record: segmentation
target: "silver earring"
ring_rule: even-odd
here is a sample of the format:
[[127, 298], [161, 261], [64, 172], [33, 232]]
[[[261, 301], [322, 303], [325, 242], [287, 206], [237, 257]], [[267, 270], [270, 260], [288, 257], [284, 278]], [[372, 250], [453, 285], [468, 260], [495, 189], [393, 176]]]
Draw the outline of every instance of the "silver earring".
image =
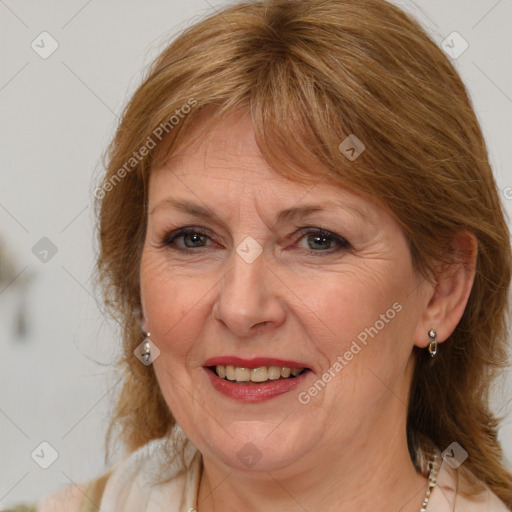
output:
[[146, 363], [149, 363], [151, 358], [151, 347], [150, 332], [146, 332], [147, 324], [147, 320], [145, 316], [144, 315], [142, 322], [141, 329], [145, 336], [143, 348], [141, 355]]
[[430, 329], [428, 333], [429, 339], [430, 339], [428, 349], [430, 356], [433, 357], [438, 353], [438, 342], [436, 338], [437, 335], [435, 330], [434, 329]]
[[145, 318], [144, 318], [141, 324], [141, 327], [144, 338], [142, 342], [137, 347], [134, 352], [137, 358], [146, 366], [150, 365], [160, 356], [161, 352], [159, 348], [150, 338], [151, 334], [147, 329], [147, 322]]
[[149, 362], [151, 358], [151, 346], [149, 338], [150, 334], [149, 332], [148, 332], [144, 341], [142, 356], [145, 360], [147, 362]]

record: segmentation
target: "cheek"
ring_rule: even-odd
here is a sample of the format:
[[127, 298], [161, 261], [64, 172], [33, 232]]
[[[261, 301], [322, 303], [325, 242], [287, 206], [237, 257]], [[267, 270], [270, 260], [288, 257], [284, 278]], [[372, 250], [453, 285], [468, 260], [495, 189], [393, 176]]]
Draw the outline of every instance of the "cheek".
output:
[[201, 326], [200, 317], [204, 317], [211, 308], [209, 303], [211, 284], [204, 278], [182, 276], [166, 263], [165, 259], [159, 255], [148, 251], [143, 257], [141, 263], [141, 299], [152, 341], [159, 347], [163, 354], [170, 353], [176, 358], [185, 357]]
[[[411, 290], [417, 282], [412, 269], [403, 264], [398, 275], [395, 265], [374, 265], [334, 274], [316, 281], [313, 291], [310, 283], [301, 282], [302, 289], [297, 289], [297, 294], [307, 298], [298, 317], [302, 319], [302, 326], [322, 356], [322, 371], [334, 376], [325, 394], [314, 400], [319, 405], [332, 400], [338, 408], [350, 410], [364, 402], [370, 408], [376, 408], [389, 388], [393, 389], [403, 384], [404, 373], [412, 351], [414, 329], [420, 312], [415, 295]], [[405, 388], [395, 392], [401, 395], [405, 392]]]
[[306, 279], [297, 283], [298, 287], [294, 290], [297, 296], [303, 298], [302, 314], [296, 316], [306, 319], [304, 326], [313, 330], [309, 333], [313, 339], [324, 339], [332, 344], [332, 348], [342, 350], [348, 341], [354, 339], [376, 323], [379, 331], [384, 329], [396, 316], [397, 311], [404, 300], [404, 295], [403, 291], [406, 287], [398, 280], [393, 278], [388, 271], [373, 268], [363, 269], [359, 268], [340, 272], [327, 274], [316, 280]]

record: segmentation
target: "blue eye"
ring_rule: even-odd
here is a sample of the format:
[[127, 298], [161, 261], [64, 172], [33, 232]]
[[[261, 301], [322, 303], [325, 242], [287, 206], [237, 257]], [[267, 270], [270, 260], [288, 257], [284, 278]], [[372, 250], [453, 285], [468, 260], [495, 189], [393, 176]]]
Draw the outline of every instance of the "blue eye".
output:
[[306, 247], [302, 246], [302, 248], [317, 253], [327, 251], [330, 253], [343, 249], [347, 250], [352, 246], [343, 238], [328, 231], [317, 228], [314, 229], [306, 228], [304, 234], [299, 240], [298, 245], [301, 246], [301, 242], [305, 241], [307, 245]]
[[[184, 228], [167, 235], [163, 241], [163, 245], [168, 246], [173, 246], [177, 249], [184, 250], [202, 247], [205, 247], [210, 239], [206, 234], [197, 228]], [[182, 243], [176, 243], [181, 239]]]
[[184, 243], [186, 247], [200, 247], [206, 245], [206, 236], [202, 234], [198, 233], [191, 232], [189, 233], [185, 233], [182, 235]]
[[[352, 247], [345, 239], [331, 232], [318, 228], [304, 228], [299, 231], [299, 237], [296, 246], [310, 254], [318, 255], [325, 254], [331, 254], [343, 250], [348, 250]], [[162, 246], [168, 247], [180, 251], [187, 251], [211, 246], [212, 245], [219, 247], [212, 239], [202, 228], [186, 227], [172, 232], [166, 235], [162, 242]]]

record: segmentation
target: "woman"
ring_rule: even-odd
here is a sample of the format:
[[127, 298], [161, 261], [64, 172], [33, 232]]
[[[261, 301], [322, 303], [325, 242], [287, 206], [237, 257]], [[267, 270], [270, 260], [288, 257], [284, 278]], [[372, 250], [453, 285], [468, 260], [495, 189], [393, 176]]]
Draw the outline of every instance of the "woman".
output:
[[488, 393], [493, 378], [506, 359], [506, 301], [511, 263], [508, 234], [480, 128], [462, 82], [449, 61], [418, 24], [394, 6], [379, 0], [277, 0], [234, 5], [189, 28], [160, 55], [127, 107], [108, 155], [107, 174], [97, 192], [100, 233], [99, 269], [108, 304], [124, 324], [124, 383], [110, 431], [123, 441], [130, 455], [87, 489], [87, 500], [78, 490], [52, 498], [40, 510], [168, 511], [267, 510], [292, 511], [505, 511], [512, 506], [512, 479], [502, 460], [496, 434], [497, 422], [488, 409]]

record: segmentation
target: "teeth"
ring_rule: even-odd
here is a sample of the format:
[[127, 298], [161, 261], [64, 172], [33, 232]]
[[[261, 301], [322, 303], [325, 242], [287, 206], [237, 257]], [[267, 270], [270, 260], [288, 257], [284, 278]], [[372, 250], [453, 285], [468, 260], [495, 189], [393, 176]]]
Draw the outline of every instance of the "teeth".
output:
[[251, 381], [251, 370], [247, 368], [237, 367], [235, 369], [235, 380], [238, 382], [247, 382]]
[[266, 382], [270, 380], [277, 380], [281, 378], [285, 379], [291, 376], [295, 377], [301, 374], [304, 370], [304, 368], [293, 368], [272, 366], [268, 367], [264, 366], [252, 369], [241, 367], [237, 367], [229, 365], [216, 365], [215, 370], [216, 374], [221, 378], [231, 381], [242, 382], [255, 382], [257, 383]]
[[225, 369], [225, 374], [226, 372], [225, 378], [232, 381], [236, 380], [235, 373], [235, 367], [233, 366], [226, 366]]
[[250, 380], [253, 382], [263, 382], [268, 380], [268, 371], [266, 367], [260, 367], [251, 370]]
[[226, 376], [226, 367], [224, 366], [220, 366], [220, 365], [216, 367], [216, 369], [217, 375], [221, 378], [225, 378]]
[[281, 376], [281, 370], [280, 368], [275, 366], [272, 366], [268, 368], [268, 379], [272, 380], [276, 380], [280, 378]]

